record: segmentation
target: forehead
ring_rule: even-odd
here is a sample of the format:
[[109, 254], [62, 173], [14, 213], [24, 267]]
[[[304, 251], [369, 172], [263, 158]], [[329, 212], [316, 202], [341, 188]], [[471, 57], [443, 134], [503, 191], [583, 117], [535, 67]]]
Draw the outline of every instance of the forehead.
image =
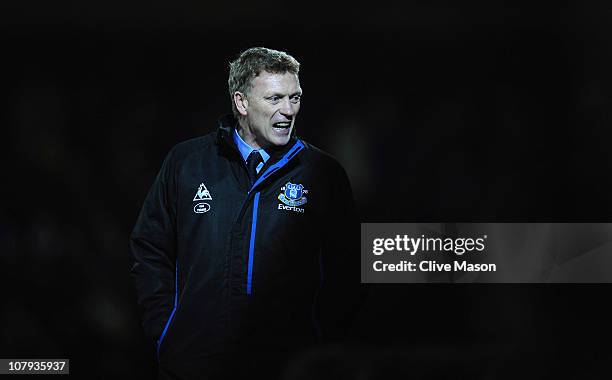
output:
[[251, 85], [251, 92], [256, 93], [271, 93], [292, 94], [301, 91], [298, 75], [289, 72], [281, 73], [271, 73], [263, 70], [259, 75], [252, 80]]

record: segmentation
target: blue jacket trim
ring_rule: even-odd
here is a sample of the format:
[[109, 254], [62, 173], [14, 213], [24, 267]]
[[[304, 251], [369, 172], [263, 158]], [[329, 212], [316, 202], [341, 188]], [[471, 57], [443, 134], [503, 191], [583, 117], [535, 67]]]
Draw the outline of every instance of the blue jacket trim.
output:
[[258, 191], [255, 195], [254, 201], [251, 231], [249, 250], [248, 265], [247, 280], [247, 293], [248, 295], [252, 294], [252, 279], [253, 261], [255, 240], [256, 232], [257, 216], [260, 194]]
[[[252, 295], [252, 284], [253, 264], [256, 230], [258, 206], [259, 203], [260, 193], [256, 192], [254, 199], [254, 203], [251, 230], [249, 250], [247, 276], [247, 295]], [[285, 165], [300, 151], [306, 147], [301, 140], [298, 140], [285, 155], [276, 163], [270, 166], [258, 179], [253, 185], [249, 193], [258, 185], [273, 173]]]
[[276, 163], [270, 166], [257, 180], [253, 185], [250, 191], [251, 191], [273, 173], [284, 166], [289, 161], [300, 151], [305, 148], [304, 144], [301, 140], [297, 140], [297, 141], [289, 151]]
[[159, 360], [160, 348], [168, 329], [170, 324], [172, 321], [175, 314], [177, 308], [178, 296], [178, 259], [175, 266], [176, 267], [175, 272], [175, 291], [174, 304], [173, 309], [168, 320], [165, 325], [161, 335], [157, 342], [157, 356]]

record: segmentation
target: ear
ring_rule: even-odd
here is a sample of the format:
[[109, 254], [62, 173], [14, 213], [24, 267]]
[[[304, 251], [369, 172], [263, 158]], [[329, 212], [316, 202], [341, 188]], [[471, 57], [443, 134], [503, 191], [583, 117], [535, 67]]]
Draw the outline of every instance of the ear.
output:
[[248, 102], [246, 95], [238, 91], [236, 91], [233, 96], [233, 99], [237, 109], [241, 116], [247, 116]]

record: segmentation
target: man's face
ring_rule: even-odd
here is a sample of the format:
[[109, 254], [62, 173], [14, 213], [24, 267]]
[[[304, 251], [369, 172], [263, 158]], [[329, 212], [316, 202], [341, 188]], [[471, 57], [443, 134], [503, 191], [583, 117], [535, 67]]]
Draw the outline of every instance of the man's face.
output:
[[292, 132], [297, 114], [300, 108], [300, 100], [302, 92], [300, 86], [298, 76], [289, 72], [281, 73], [272, 73], [263, 71], [252, 80], [252, 86], [246, 97], [245, 107], [246, 111], [246, 125], [241, 124], [244, 134], [243, 139], [253, 147], [258, 148], [269, 146], [282, 146], [288, 143]]

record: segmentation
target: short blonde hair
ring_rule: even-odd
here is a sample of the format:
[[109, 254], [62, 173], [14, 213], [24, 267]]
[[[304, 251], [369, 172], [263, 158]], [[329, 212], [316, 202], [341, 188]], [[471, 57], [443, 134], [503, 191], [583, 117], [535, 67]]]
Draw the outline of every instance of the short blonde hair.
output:
[[237, 119], [239, 114], [234, 101], [234, 93], [237, 91], [247, 94], [251, 87], [253, 78], [257, 77], [263, 70], [272, 73], [283, 73], [288, 72], [298, 75], [300, 65], [298, 61], [290, 55], [285, 52], [275, 50], [262, 47], [254, 47], [248, 49], [240, 54], [236, 60], [230, 62], [228, 84], [233, 114]]

